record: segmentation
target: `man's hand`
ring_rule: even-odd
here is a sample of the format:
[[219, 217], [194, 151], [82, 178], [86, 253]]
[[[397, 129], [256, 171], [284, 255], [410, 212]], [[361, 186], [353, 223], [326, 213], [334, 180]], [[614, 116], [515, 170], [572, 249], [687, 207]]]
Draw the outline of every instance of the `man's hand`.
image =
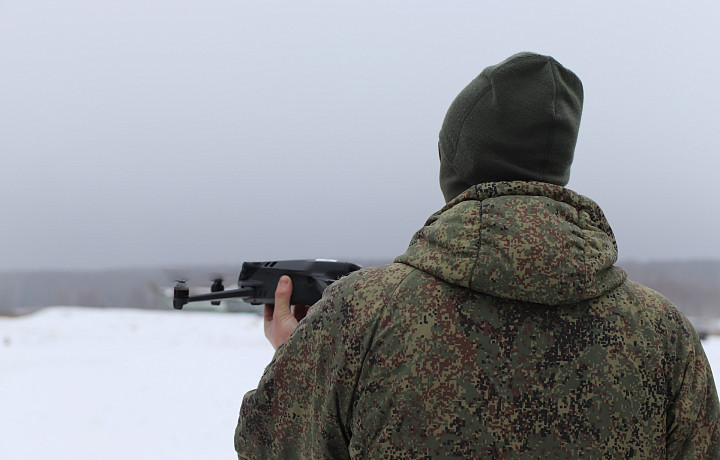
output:
[[297, 326], [299, 321], [306, 315], [309, 307], [301, 305], [295, 305], [291, 312], [290, 303], [292, 288], [292, 282], [289, 276], [284, 275], [279, 279], [275, 294], [275, 305], [266, 304], [264, 308], [264, 328], [265, 336], [276, 350], [286, 341], [293, 332]]

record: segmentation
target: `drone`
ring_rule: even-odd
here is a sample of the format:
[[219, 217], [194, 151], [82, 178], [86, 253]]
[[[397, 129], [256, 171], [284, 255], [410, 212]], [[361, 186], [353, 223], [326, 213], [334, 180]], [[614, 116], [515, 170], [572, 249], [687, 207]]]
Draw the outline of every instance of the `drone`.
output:
[[214, 277], [209, 293], [196, 295], [191, 295], [186, 279], [178, 279], [174, 288], [173, 305], [174, 309], [182, 309], [188, 302], [209, 301], [214, 305], [219, 305], [223, 299], [241, 298], [246, 302], [253, 305], [274, 304], [274, 295], [277, 284], [281, 276], [286, 275], [290, 276], [293, 286], [290, 303], [294, 305], [312, 305], [321, 299], [324, 289], [340, 278], [362, 268], [358, 265], [348, 262], [324, 259], [308, 259], [306, 260], [289, 260], [258, 262], [244, 262], [238, 278], [237, 289], [225, 290], [222, 277]]

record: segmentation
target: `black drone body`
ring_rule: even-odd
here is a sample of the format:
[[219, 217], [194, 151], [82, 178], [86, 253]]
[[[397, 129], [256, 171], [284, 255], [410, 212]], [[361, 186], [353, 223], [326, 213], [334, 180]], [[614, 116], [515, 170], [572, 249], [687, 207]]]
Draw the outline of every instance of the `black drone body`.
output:
[[225, 290], [222, 278], [214, 278], [210, 293], [191, 296], [185, 281], [179, 279], [174, 289], [173, 307], [181, 310], [186, 303], [200, 301], [210, 301], [217, 306], [222, 299], [241, 298], [252, 305], [274, 304], [274, 294], [280, 276], [287, 275], [292, 279], [293, 286], [291, 305], [312, 305], [320, 299], [324, 290], [337, 279], [361, 268], [353, 263], [319, 259], [258, 262], [244, 262], [238, 280], [238, 289]]

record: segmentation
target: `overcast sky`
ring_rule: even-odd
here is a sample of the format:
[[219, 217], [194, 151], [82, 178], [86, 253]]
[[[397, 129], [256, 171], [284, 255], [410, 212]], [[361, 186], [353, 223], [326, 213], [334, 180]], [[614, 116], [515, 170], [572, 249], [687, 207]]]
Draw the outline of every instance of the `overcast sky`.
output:
[[0, 270], [63, 268], [75, 269], [227, 263], [293, 258], [390, 258], [404, 251], [412, 234], [444, 202], [437, 183], [437, 132], [451, 100], [481, 70], [523, 49], [551, 55], [578, 74], [585, 86], [585, 109], [569, 188], [592, 198], [604, 209], [618, 240], [621, 260], [720, 259], [718, 176], [720, 165], [720, 4], [715, 1], [632, 2], [328, 1], [146, 0], [1, 0], [0, 5], [0, 202], [2, 206]]

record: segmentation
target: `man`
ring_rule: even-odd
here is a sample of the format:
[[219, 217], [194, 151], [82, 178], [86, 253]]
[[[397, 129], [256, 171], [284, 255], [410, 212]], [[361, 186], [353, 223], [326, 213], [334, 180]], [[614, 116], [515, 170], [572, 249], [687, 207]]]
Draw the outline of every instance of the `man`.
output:
[[613, 265], [618, 256], [615, 238], [600, 208], [593, 201], [566, 188], [581, 116], [583, 92], [579, 78], [552, 58], [523, 52], [485, 70], [460, 93], [450, 107], [440, 133], [440, 184], [447, 203], [415, 234], [406, 253], [390, 265], [356, 272], [333, 284], [299, 324], [289, 308], [291, 281], [278, 285], [275, 308], [266, 307], [266, 335], [278, 350], [256, 389], [245, 396], [235, 437], [239, 458], [720, 458], [718, 397], [709, 365], [695, 330], [677, 308], [658, 293], [626, 279], [626, 273]]

